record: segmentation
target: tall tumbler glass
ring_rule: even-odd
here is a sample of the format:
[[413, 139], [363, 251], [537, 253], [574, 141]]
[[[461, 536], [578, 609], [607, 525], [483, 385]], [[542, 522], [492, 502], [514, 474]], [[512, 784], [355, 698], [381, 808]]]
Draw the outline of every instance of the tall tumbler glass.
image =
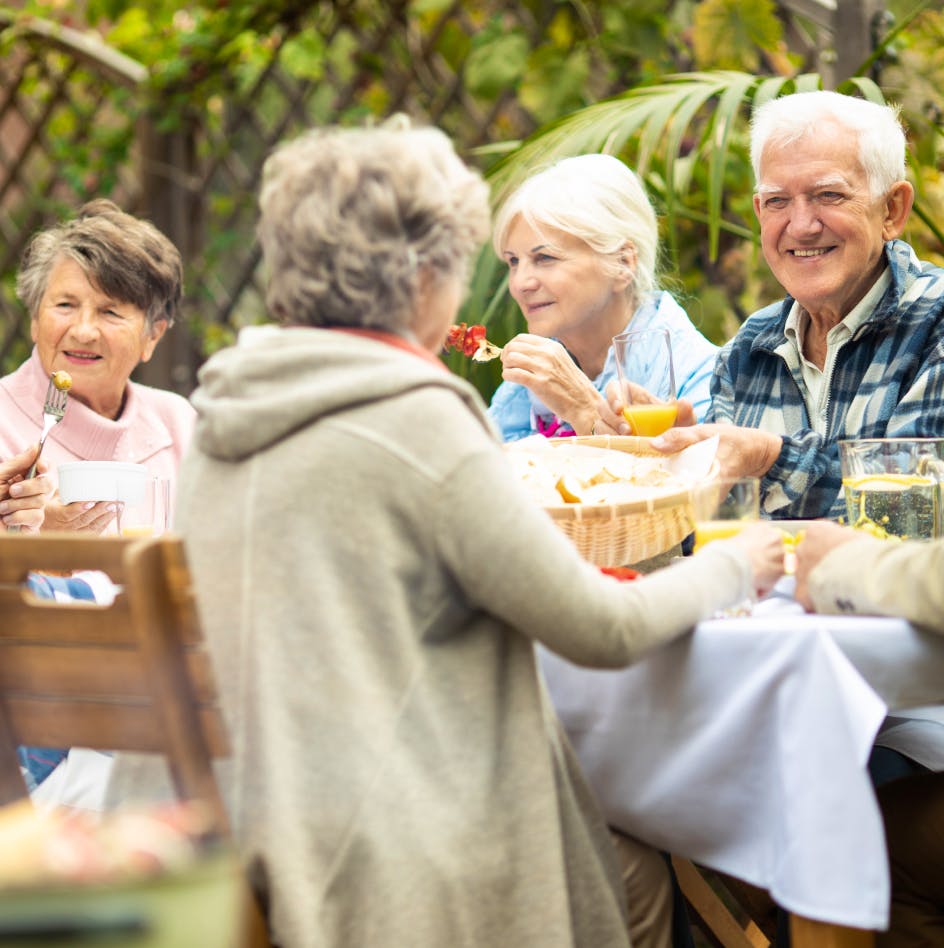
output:
[[619, 386], [624, 405], [623, 414], [635, 436], [654, 437], [663, 433], [674, 425], [677, 415], [676, 392], [671, 342], [668, 330], [662, 329], [628, 330], [614, 337], [613, 344]]

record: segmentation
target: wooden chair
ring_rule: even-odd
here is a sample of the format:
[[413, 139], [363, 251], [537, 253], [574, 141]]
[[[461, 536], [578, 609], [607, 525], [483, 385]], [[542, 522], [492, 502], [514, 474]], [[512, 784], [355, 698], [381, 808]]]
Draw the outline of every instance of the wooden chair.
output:
[[[16, 746], [85, 747], [101, 750], [151, 752], [166, 756], [174, 788], [181, 799], [203, 801], [210, 811], [214, 831], [223, 837], [229, 831], [228, 820], [210, 760], [230, 754], [226, 730], [219, 708], [209, 657], [204, 651], [182, 540], [171, 536], [143, 540], [95, 537], [74, 534], [0, 535], [0, 744], [0, 805], [28, 797], [17, 759]], [[78, 570], [103, 570], [122, 590], [110, 607], [81, 602], [59, 603], [34, 597], [24, 585], [29, 571], [64, 573]], [[246, 946], [261, 948], [270, 944], [259, 907], [247, 888]]]
[[[687, 859], [673, 855], [672, 864], [693, 923], [715, 943], [726, 948], [767, 948], [775, 939], [770, 920], [763, 918], [763, 908], [745, 898], [742, 892], [733, 892], [729, 881], [696, 865]], [[774, 906], [773, 928], [776, 923]]]
[[[734, 878], [699, 867], [687, 859], [673, 855], [672, 863], [688, 909], [695, 923], [712, 942], [725, 948], [766, 948], [774, 942], [776, 930], [776, 905], [765, 891]], [[874, 932], [837, 925], [791, 915], [789, 921], [792, 948], [874, 948]]]

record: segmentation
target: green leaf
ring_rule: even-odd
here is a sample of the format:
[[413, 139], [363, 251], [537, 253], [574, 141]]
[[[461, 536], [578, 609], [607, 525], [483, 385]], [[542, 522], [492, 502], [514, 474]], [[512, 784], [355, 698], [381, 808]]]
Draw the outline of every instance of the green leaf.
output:
[[853, 76], [838, 86], [836, 90], [847, 94], [851, 94], [855, 91], [859, 92], [866, 99], [876, 103], [884, 105], [887, 102], [881, 90], [873, 80], [867, 77], [861, 76]]
[[322, 37], [312, 30], [307, 30], [293, 37], [284, 44], [280, 57], [280, 63], [290, 74], [302, 79], [319, 80], [324, 76], [326, 49]]
[[474, 94], [485, 97], [493, 97], [517, 83], [525, 71], [529, 49], [527, 38], [518, 31], [492, 37], [483, 42], [475, 44], [465, 64], [465, 75], [466, 87]]
[[750, 94], [756, 83], [753, 76], [741, 76], [733, 79], [731, 83], [722, 94], [711, 124], [712, 141], [709, 159], [709, 257], [716, 260], [718, 253], [719, 223], [721, 219], [724, 175], [731, 132], [741, 114], [744, 103], [749, 100]]
[[546, 121], [584, 104], [583, 93], [590, 72], [590, 63], [586, 50], [580, 49], [569, 54], [562, 54], [558, 49], [541, 49], [531, 56], [526, 75], [519, 87], [518, 94], [519, 101], [539, 120]]
[[453, 0], [411, 0], [409, 7], [410, 14], [418, 16], [433, 13], [442, 13], [452, 6]]
[[759, 50], [774, 50], [781, 44], [783, 29], [772, 0], [753, 0], [749, 4], [739, 0], [704, 0], [695, 7], [693, 19], [694, 48], [696, 61], [700, 67], [723, 69], [742, 69], [752, 71], [757, 69], [760, 61]]

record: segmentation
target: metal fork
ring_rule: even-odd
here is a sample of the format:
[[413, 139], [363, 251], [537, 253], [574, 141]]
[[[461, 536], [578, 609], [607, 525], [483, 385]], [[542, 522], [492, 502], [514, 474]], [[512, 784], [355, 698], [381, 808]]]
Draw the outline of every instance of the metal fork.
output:
[[47, 390], [43, 407], [43, 427], [39, 443], [39, 451], [25, 479], [31, 479], [35, 474], [39, 458], [49, 433], [56, 424], [61, 421], [65, 413], [68, 393], [67, 388], [60, 389], [55, 383], [55, 376], [51, 376]]
[[[51, 375], [43, 407], [43, 427], [39, 443], [39, 450], [24, 480], [33, 478], [48, 434], [55, 425], [62, 420], [66, 410], [68, 386], [61, 388], [55, 383], [55, 375]], [[20, 525], [12, 525], [8, 528], [8, 532], [18, 533], [21, 529]]]

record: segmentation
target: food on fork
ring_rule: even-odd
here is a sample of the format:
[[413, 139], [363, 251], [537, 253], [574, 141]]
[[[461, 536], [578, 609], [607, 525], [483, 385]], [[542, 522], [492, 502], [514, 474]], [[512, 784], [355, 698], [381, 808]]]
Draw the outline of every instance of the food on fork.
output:
[[59, 370], [52, 373], [51, 379], [56, 389], [60, 391], [68, 391], [72, 385], [72, 379], [69, 373], [63, 370]]
[[486, 362], [500, 356], [502, 348], [490, 342], [486, 338], [484, 325], [478, 324], [468, 325], [464, 322], [450, 326], [444, 345], [446, 351], [454, 350], [458, 351], [478, 362]]

